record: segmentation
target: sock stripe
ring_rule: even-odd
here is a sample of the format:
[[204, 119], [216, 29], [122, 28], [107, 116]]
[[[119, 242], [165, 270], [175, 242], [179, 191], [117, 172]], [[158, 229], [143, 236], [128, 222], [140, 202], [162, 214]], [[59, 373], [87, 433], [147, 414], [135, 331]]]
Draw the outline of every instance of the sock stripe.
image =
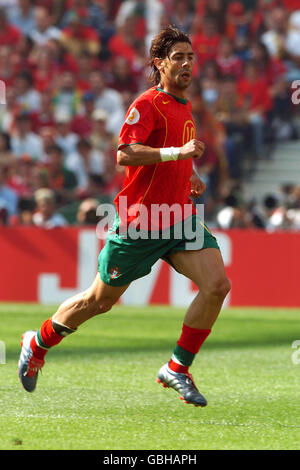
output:
[[47, 346], [43, 343], [42, 338], [40, 332], [40, 330], [38, 330], [36, 335], [35, 338], [37, 345], [38, 346], [44, 349], [48, 350], [49, 348], [49, 346]]
[[171, 360], [179, 365], [185, 365], [180, 362], [180, 360], [175, 356], [174, 352], [171, 358]]
[[177, 344], [174, 350], [173, 354], [174, 356], [180, 364], [186, 366], [190, 366], [194, 360], [195, 354], [188, 351], [184, 349]]
[[186, 373], [188, 372], [189, 366], [187, 366], [181, 365], [171, 359], [168, 364], [169, 368], [175, 372], [182, 373]]
[[44, 360], [44, 357], [49, 349], [54, 346], [60, 343], [64, 336], [59, 335], [53, 328], [51, 318], [48, 318], [41, 326], [41, 327], [33, 337], [31, 343], [32, 353], [34, 357]]
[[60, 343], [63, 338], [63, 336], [62, 336], [55, 331], [53, 327], [51, 318], [50, 318], [44, 322], [41, 327], [39, 331], [39, 339], [41, 340], [41, 344], [46, 348], [50, 348]]
[[182, 331], [181, 335], [173, 352], [172, 360], [174, 364], [178, 364], [178, 366], [191, 366], [195, 357], [203, 343], [212, 330], [208, 329], [199, 329], [193, 328], [183, 324]]
[[77, 330], [66, 326], [52, 318], [52, 326], [54, 331], [61, 336], [65, 337], [66, 336], [76, 331]]

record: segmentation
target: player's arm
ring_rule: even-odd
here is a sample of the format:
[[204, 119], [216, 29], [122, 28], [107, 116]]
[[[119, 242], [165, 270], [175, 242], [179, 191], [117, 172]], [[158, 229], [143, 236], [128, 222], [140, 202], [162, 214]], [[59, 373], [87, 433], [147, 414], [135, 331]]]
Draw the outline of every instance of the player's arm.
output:
[[136, 166], [156, 164], [156, 163], [173, 160], [183, 160], [191, 158], [200, 158], [205, 150], [205, 146], [203, 142], [193, 139], [181, 147], [159, 148], [154, 148], [136, 143], [136, 144], [124, 146], [117, 151], [117, 161], [119, 165], [128, 166]]
[[195, 164], [194, 166], [194, 170], [192, 174], [190, 179], [191, 187], [191, 197], [194, 198], [198, 198], [204, 193], [206, 189], [206, 185], [202, 180], [199, 175], [197, 170], [195, 168]]

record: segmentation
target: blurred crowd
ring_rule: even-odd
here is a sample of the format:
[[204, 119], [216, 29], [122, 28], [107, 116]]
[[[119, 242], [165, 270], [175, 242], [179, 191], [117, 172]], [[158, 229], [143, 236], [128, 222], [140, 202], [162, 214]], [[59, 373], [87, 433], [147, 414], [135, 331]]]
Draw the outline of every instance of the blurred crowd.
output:
[[262, 201], [258, 204], [256, 200], [244, 201], [241, 194], [237, 190], [224, 198], [222, 206], [216, 213], [215, 226], [224, 230], [235, 228], [261, 229], [270, 232], [281, 230], [300, 231], [300, 185], [294, 184], [283, 184], [276, 193], [266, 194]]
[[193, 80], [189, 93], [199, 138], [207, 144], [205, 154], [197, 163], [199, 173], [207, 185], [207, 190], [200, 202], [205, 203], [207, 217], [220, 227], [255, 227], [269, 230], [283, 228], [299, 229], [300, 189], [294, 182], [279, 189], [278, 195], [267, 195], [260, 208], [254, 201], [244, 202], [239, 196], [244, 180], [251, 177], [257, 161], [271, 157], [273, 146], [279, 141], [299, 138], [295, 118], [299, 112], [291, 97], [293, 81], [300, 80], [300, 0], [89, 0], [0, 0], [0, 79], [6, 84], [6, 105], [0, 104], [0, 224], [52, 227], [70, 224], [93, 224], [97, 221], [96, 212], [97, 202], [112, 200], [122, 186], [125, 169], [116, 165], [116, 149], [118, 137], [127, 108], [137, 95], [149, 87], [148, 52], [152, 37], [164, 26], [173, 24], [190, 35], [196, 58]]

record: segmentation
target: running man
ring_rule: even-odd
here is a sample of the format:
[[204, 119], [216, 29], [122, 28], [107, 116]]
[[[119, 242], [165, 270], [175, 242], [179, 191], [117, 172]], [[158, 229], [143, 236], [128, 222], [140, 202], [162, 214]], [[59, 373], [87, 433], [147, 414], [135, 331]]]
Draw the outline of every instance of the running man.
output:
[[[106, 243], [99, 255], [99, 271], [92, 285], [85, 291], [65, 301], [53, 316], [45, 321], [38, 332], [31, 330], [24, 333], [19, 364], [19, 378], [25, 390], [31, 392], [35, 389], [39, 370], [43, 367], [45, 355], [50, 348], [56, 345], [66, 336], [76, 331], [78, 327], [92, 317], [109, 311], [133, 281], [149, 273], [154, 263], [161, 258], [168, 262], [174, 269], [194, 282], [199, 290], [184, 317], [181, 334], [169, 361], [160, 368], [157, 379], [164, 387], [170, 387], [177, 391], [185, 402], [203, 407], [208, 403], [196, 386], [189, 369], [201, 346], [210, 333], [225, 298], [230, 289], [230, 283], [226, 276], [223, 262], [217, 242], [205, 226], [203, 246], [191, 249], [184, 232], [180, 240], [175, 234], [174, 228], [188, 220], [197, 223], [195, 212], [190, 196], [199, 197], [206, 187], [193, 170], [193, 158], [201, 158], [204, 151], [204, 144], [196, 139], [196, 131], [191, 112], [191, 105], [185, 95], [192, 78], [194, 55], [189, 37], [173, 27], [167, 27], [153, 39], [150, 50], [150, 60], [154, 85], [134, 101], [128, 110], [120, 135], [117, 156], [118, 164], [126, 166], [126, 177], [123, 188], [115, 200], [117, 211], [116, 219]], [[159, 236], [134, 239], [127, 235], [126, 228], [131, 222], [145, 234], [150, 227], [140, 215], [142, 206], [150, 211], [154, 204], [190, 208], [189, 214], [178, 210], [169, 224], [165, 224], [159, 217], [151, 221], [151, 227]], [[127, 207], [135, 210], [121, 208], [122, 197], [126, 197]], [[170, 230], [170, 237], [163, 237], [166, 227]]]

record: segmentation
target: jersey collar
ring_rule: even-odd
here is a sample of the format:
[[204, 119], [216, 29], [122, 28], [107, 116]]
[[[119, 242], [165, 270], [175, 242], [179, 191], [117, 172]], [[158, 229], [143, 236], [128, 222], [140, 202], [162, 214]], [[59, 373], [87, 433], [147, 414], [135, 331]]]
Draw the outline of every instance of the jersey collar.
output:
[[165, 91], [159, 87], [157, 87], [156, 90], [164, 93], [169, 96], [173, 97], [176, 101], [182, 104], [186, 104], [185, 105], [188, 103], [188, 99], [186, 99], [180, 98], [176, 96]]

